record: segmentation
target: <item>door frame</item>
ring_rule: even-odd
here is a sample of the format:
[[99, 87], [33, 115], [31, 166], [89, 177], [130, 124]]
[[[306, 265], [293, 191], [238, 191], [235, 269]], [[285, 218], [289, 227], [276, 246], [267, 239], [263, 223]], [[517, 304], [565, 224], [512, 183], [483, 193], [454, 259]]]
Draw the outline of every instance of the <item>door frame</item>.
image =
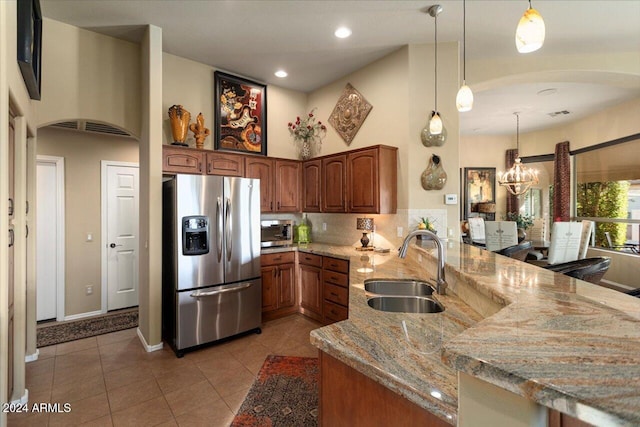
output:
[[[107, 209], [107, 171], [110, 166], [132, 167], [139, 168], [139, 163], [131, 162], [114, 161], [106, 160], [101, 160], [101, 236], [100, 240], [101, 250], [101, 311], [104, 314], [108, 312], [108, 276], [107, 225], [107, 217], [106, 213]], [[138, 197], [140, 197], [140, 193], [138, 188]]]
[[36, 170], [38, 163], [51, 163], [55, 164], [56, 170], [56, 179], [57, 183], [56, 190], [57, 217], [56, 232], [58, 236], [56, 248], [57, 254], [56, 300], [56, 321], [65, 321], [65, 236], [65, 163], [63, 157], [43, 155], [37, 155], [36, 160]]

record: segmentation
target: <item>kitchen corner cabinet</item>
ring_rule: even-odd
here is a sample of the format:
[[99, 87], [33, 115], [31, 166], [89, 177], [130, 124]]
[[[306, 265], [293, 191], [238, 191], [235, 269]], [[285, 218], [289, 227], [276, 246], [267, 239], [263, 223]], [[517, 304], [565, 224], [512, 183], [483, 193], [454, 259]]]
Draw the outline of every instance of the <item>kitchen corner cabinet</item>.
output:
[[163, 145], [163, 172], [171, 174], [179, 173], [194, 174], [204, 174], [203, 165], [205, 158], [205, 153], [199, 150], [172, 146], [168, 145]]
[[290, 252], [281, 252], [261, 255], [262, 302], [262, 306], [263, 320], [270, 320], [297, 312], [296, 299], [295, 252]]
[[354, 213], [370, 213], [383, 214], [396, 213], [397, 207], [397, 147], [377, 146], [372, 148], [353, 151], [347, 154], [347, 173], [346, 186], [348, 193], [348, 211]]
[[263, 158], [245, 158], [245, 177], [252, 178], [259, 178], [261, 181], [261, 211], [281, 213], [288, 212], [300, 212], [301, 177], [301, 162], [294, 160], [275, 159]]
[[300, 309], [301, 313], [320, 322], [323, 322], [322, 310], [323, 306], [322, 275], [322, 256], [302, 252], [298, 252], [298, 277], [300, 293]]
[[303, 170], [302, 212], [321, 212], [321, 182], [322, 178], [321, 174], [322, 166], [322, 162], [319, 158], [313, 160], [305, 161], [302, 166]]

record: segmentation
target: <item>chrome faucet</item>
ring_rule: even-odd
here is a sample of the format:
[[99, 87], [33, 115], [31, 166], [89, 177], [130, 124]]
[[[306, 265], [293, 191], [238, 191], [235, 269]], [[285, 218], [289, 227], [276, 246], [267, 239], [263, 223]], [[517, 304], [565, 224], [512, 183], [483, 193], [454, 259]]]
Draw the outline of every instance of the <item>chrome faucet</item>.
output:
[[399, 250], [398, 256], [401, 258], [405, 258], [409, 243], [412, 238], [419, 235], [423, 235], [434, 241], [437, 249], [438, 265], [436, 285], [436, 292], [441, 295], [445, 295], [447, 284], [445, 280], [445, 273], [444, 268], [445, 264], [444, 259], [444, 248], [442, 243], [435, 233], [427, 230], [422, 230], [418, 229], [411, 232], [406, 236]]

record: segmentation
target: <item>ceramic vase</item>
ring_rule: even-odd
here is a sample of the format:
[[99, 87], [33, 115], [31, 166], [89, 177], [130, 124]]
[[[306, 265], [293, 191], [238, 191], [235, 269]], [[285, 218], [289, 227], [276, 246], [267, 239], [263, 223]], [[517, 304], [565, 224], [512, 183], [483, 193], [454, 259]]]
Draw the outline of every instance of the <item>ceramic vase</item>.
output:
[[172, 133], [173, 141], [172, 145], [188, 146], [185, 141], [189, 127], [190, 117], [190, 113], [180, 105], [174, 105], [169, 108], [168, 112]]
[[443, 167], [440, 157], [434, 154], [429, 160], [428, 166], [422, 174], [421, 179], [421, 183], [424, 190], [442, 190], [447, 180], [447, 175]]

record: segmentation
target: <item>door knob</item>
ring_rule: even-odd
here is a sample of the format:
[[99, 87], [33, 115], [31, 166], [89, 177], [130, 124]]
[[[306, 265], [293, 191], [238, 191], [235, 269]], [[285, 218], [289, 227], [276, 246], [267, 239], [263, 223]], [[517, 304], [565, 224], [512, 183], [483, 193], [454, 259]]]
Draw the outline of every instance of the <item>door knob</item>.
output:
[[124, 246], [122, 245], [118, 245], [114, 243], [112, 243], [108, 246], [111, 248], [114, 248], [118, 246]]

